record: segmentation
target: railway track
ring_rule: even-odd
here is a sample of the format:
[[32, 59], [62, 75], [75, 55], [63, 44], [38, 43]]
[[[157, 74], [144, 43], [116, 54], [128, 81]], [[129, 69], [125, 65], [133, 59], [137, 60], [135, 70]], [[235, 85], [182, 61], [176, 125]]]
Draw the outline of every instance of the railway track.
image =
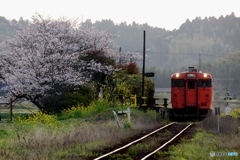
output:
[[170, 144], [186, 131], [188, 129], [194, 124], [192, 123], [189, 124], [183, 123], [172, 122], [148, 134], [144, 135], [144, 136], [129, 143], [123, 146], [113, 150], [100, 156], [95, 158], [94, 160], [111, 159], [126, 159], [128, 158], [141, 160], [150, 159], [157, 159], [156, 154], [157, 152]]

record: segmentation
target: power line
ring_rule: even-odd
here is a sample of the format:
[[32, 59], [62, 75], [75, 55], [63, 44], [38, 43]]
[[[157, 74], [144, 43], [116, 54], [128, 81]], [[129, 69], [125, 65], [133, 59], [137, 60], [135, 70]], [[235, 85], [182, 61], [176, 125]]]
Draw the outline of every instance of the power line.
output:
[[[215, 57], [220, 56], [218, 57], [223, 56], [224, 53], [220, 54], [222, 55], [216, 54], [213, 55], [212, 53], [203, 53], [191, 52], [193, 53], [187, 52], [189, 53], [185, 52], [171, 52], [173, 53], [165, 52], [159, 52], [147, 51], [146, 54], [150, 53], [153, 54], [157, 54], [155, 55], [159, 54], [174, 55], [190, 55], [199, 56], [197, 55], [206, 56], [211, 56]], [[138, 50], [129, 50], [131, 51], [139, 53], [141, 53], [144, 51]], [[129, 51], [126, 49], [124, 49], [124, 51]]]
[[[217, 54], [215, 54], [203, 52], [168, 52], [152, 51], [148, 51], [148, 49], [150, 49], [149, 47], [147, 50], [146, 48], [146, 53], [159, 54], [167, 54], [172, 55], [170, 54], [177, 55], [198, 55], [200, 54], [204, 56], [218, 56], [229, 55], [227, 54], [236, 52], [238, 51], [230, 51], [226, 53], [222, 53], [224, 52]], [[130, 49], [126, 48], [122, 50], [126, 51], [130, 51], [143, 53], [143, 51], [142, 50]]]

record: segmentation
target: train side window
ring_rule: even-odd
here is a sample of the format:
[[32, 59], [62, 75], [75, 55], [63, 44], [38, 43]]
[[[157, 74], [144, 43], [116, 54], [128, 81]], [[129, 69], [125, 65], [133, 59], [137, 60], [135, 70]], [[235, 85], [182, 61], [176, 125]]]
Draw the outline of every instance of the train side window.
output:
[[195, 81], [193, 80], [189, 80], [188, 83], [188, 89], [195, 89]]
[[185, 85], [184, 80], [182, 79], [172, 79], [172, 87], [184, 87]]
[[212, 86], [211, 81], [211, 79], [205, 79], [203, 80], [198, 80], [198, 87], [211, 87]]

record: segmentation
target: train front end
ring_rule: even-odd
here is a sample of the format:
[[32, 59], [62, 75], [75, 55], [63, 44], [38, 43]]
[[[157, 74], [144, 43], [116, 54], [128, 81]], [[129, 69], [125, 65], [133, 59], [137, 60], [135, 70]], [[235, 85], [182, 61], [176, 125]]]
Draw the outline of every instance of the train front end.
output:
[[174, 116], [196, 116], [205, 117], [211, 109], [213, 97], [213, 93], [212, 78], [211, 74], [207, 73], [201, 73], [203, 72], [197, 70], [192, 67], [189, 67], [189, 70], [184, 72], [178, 73], [173, 74], [171, 77], [171, 100], [173, 112]]

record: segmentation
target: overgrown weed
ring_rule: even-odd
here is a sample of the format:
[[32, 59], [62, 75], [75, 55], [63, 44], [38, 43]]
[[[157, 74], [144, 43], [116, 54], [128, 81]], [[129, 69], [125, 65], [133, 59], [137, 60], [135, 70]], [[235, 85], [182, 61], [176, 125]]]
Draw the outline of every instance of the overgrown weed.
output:
[[[168, 155], [170, 155], [170, 159], [174, 160], [181, 159], [189, 159], [210, 160], [214, 158], [210, 156], [210, 151], [219, 152], [238, 152], [239, 155], [240, 147], [240, 132], [239, 134], [240, 119], [235, 118], [228, 116], [221, 116], [219, 122], [219, 133], [218, 130], [218, 124], [216, 116], [209, 116], [201, 122], [198, 126], [196, 134], [193, 138], [189, 139], [182, 140], [182, 143], [175, 146], [171, 146], [169, 150]], [[236, 159], [239, 157], [230, 157], [224, 156], [223, 159]], [[216, 157], [219, 158], [221, 157]]]
[[[157, 124], [154, 118], [150, 115], [140, 111], [136, 107], [136, 109], [131, 108], [131, 122], [128, 122], [126, 115], [120, 118], [121, 121], [124, 125], [124, 129], [120, 129], [112, 117], [112, 109], [118, 110], [119, 109], [124, 110], [128, 107], [122, 107], [118, 106], [114, 108], [105, 100], [101, 100], [93, 103], [87, 108], [80, 105], [64, 111], [62, 115], [48, 115], [41, 112], [27, 117], [18, 117], [14, 119], [11, 128], [3, 128], [0, 133], [3, 137], [0, 137], [0, 158], [5, 159], [69, 159], [73, 158], [78, 159], [90, 157], [96, 157], [98, 153], [96, 151], [102, 150], [108, 146], [113, 146], [119, 144], [120, 142], [128, 137], [133, 136], [139, 133], [139, 131], [155, 127]], [[93, 118], [90, 120], [82, 120], [87, 118], [94, 117], [99, 114], [107, 115], [109, 118], [102, 121]]]

